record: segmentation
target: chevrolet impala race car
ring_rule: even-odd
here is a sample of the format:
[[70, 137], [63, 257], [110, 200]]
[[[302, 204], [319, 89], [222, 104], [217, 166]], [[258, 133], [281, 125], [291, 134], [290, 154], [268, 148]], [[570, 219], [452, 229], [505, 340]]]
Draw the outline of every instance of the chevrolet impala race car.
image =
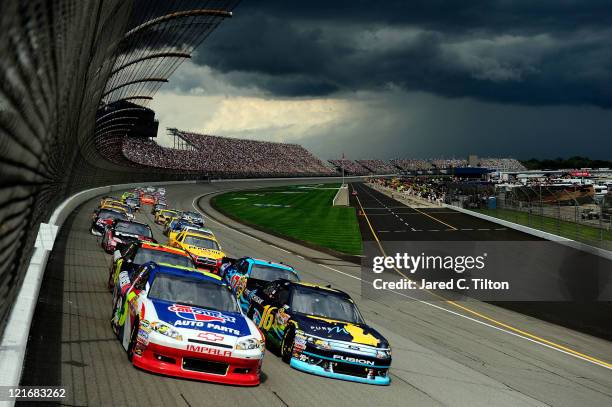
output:
[[111, 253], [125, 245], [138, 241], [147, 241], [152, 242], [154, 241], [151, 228], [147, 224], [136, 222], [120, 220], [116, 219], [111, 223], [106, 225], [103, 235], [101, 246], [107, 253]]
[[191, 379], [246, 386], [254, 386], [260, 384], [260, 371], [265, 348], [264, 339], [254, 323], [241, 313], [235, 299], [226, 286], [221, 284], [217, 276], [190, 269], [148, 263], [142, 266], [132, 283], [126, 271], [121, 273], [118, 284], [115, 288], [119, 293], [113, 309], [112, 326], [134, 366], [155, 373]]
[[297, 272], [291, 267], [287, 265], [248, 257], [238, 259], [223, 258], [219, 269], [219, 274], [235, 294], [243, 311], [247, 312], [250, 304], [249, 299], [250, 295], [257, 289], [274, 280], [285, 279], [291, 281], [299, 281]]
[[383, 336], [365, 323], [359, 311], [349, 295], [341, 291], [316, 285], [285, 280], [277, 280], [256, 291], [249, 296], [250, 304], [247, 314], [263, 330], [268, 345], [279, 350], [283, 361], [287, 362], [295, 369], [314, 374], [327, 377], [377, 385], [386, 385], [390, 384], [389, 371], [391, 363], [391, 347]]
[[121, 272], [127, 271], [131, 279], [136, 270], [143, 264], [150, 262], [161, 263], [192, 268], [195, 266], [191, 257], [188, 253], [181, 249], [155, 243], [139, 241], [133, 243], [128, 246], [121, 252], [117, 250], [114, 253], [114, 257], [109, 274], [109, 288], [113, 288]]

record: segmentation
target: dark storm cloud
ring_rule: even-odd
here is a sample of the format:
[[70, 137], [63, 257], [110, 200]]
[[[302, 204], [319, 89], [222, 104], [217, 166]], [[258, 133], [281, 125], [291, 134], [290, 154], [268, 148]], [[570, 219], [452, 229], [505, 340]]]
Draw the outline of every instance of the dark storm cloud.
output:
[[345, 1], [245, 1], [235, 10], [235, 17], [208, 39], [195, 61], [226, 75], [237, 86], [254, 85], [276, 96], [316, 96], [361, 90], [380, 90], [391, 84], [410, 91], [424, 91], [447, 97], [472, 97], [484, 101], [536, 105], [593, 105], [612, 108], [612, 3], [608, 1], [567, 0], [513, 1], [387, 1], [383, 2]]

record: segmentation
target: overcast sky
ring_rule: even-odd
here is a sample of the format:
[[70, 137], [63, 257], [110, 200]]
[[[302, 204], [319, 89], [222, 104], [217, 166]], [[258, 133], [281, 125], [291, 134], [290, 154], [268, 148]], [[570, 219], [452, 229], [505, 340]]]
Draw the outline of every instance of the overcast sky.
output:
[[171, 127], [225, 136], [300, 143], [322, 158], [338, 157], [343, 152], [350, 158], [395, 158], [462, 157], [471, 152], [483, 156], [510, 156], [521, 159], [579, 155], [612, 160], [612, 0], [557, 0], [383, 1], [267, 1], [243, 0], [230, 20], [223, 23], [198, 49], [192, 60], [182, 65], [151, 103], [160, 120], [160, 129]]

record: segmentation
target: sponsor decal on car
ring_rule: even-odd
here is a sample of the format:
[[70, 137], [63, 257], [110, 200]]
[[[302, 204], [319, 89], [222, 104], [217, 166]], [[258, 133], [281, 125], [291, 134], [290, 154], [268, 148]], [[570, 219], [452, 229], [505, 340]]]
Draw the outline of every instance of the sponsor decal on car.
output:
[[227, 321], [232, 323], [236, 322], [236, 318], [229, 316], [217, 311], [203, 309], [191, 306], [178, 304], [175, 304], [167, 308], [168, 310], [175, 313], [179, 317], [186, 320], [202, 322], [218, 322], [223, 324]]
[[224, 337], [223, 335], [218, 334], [211, 332], [201, 332], [196, 336], [200, 339], [213, 342], [219, 341], [223, 341]]
[[211, 355], [226, 357], [232, 357], [232, 352], [228, 350], [218, 349], [205, 346], [201, 345], [188, 344], [186, 350], [189, 351], [201, 353]]
[[352, 357], [340, 355], [334, 355], [333, 358], [334, 359], [346, 362], [364, 364], [373, 366], [375, 364], [374, 361], [364, 360], [366, 359], [360, 359]]

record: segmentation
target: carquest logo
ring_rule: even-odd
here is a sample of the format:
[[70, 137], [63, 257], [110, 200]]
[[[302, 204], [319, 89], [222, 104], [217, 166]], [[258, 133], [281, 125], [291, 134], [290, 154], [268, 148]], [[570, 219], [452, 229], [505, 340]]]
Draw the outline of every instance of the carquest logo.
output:
[[217, 311], [207, 310], [186, 305], [175, 304], [167, 308], [168, 310], [175, 313], [180, 318], [192, 321], [207, 322], [217, 322], [224, 323], [227, 321], [233, 323], [237, 320], [234, 317], [225, 315]]

